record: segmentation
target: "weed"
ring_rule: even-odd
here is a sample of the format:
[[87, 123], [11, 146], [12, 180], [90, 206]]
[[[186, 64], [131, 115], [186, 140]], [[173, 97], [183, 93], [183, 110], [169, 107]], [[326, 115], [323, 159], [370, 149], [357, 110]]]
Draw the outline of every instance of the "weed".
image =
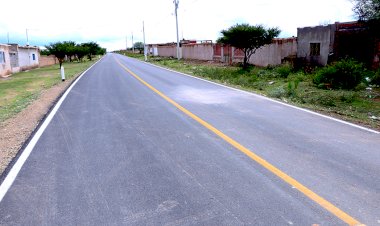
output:
[[286, 90], [285, 90], [283, 86], [279, 86], [277, 87], [276, 87], [268, 91], [268, 96], [270, 97], [279, 98], [286, 97], [288, 94]]
[[318, 85], [323, 84], [328, 84], [331, 88], [338, 89], [342, 88], [343, 89], [351, 89], [355, 88], [358, 84], [364, 80], [365, 74], [365, 70], [363, 64], [351, 59], [345, 59], [335, 63], [332, 65], [322, 68], [318, 70], [314, 78], [314, 83]]
[[285, 64], [275, 68], [275, 70], [281, 78], [287, 78], [292, 71], [292, 67], [288, 64]]

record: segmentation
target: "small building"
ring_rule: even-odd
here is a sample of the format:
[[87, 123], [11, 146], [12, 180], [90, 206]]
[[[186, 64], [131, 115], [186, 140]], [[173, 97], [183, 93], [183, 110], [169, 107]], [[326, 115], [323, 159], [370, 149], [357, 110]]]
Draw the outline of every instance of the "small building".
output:
[[1, 44], [0, 45], [0, 77], [3, 77], [8, 75], [12, 73], [11, 68], [11, 64], [9, 54], [9, 45]]
[[19, 66], [21, 71], [37, 68], [39, 67], [39, 49], [38, 47], [28, 46], [18, 46], [18, 58]]
[[335, 24], [330, 24], [332, 25], [311, 27], [297, 28], [297, 58], [304, 58], [308, 62], [319, 65], [327, 65], [329, 55], [333, 53], [334, 38], [335, 30]]
[[297, 58], [303, 59], [307, 62], [313, 64], [325, 66], [332, 61], [347, 57], [353, 58], [375, 68], [379, 67], [378, 45], [379, 45], [371, 35], [367, 26], [365, 23], [354, 21], [356, 22], [348, 22], [331, 24], [323, 26], [307, 27], [297, 29], [297, 36], [298, 40], [297, 49]]

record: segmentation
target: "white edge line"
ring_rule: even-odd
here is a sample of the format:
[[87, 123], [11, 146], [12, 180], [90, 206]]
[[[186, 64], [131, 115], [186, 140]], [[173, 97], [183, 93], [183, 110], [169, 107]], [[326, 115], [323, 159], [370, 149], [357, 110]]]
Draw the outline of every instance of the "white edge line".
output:
[[100, 59], [83, 72], [70, 86], [61, 97], [53, 109], [46, 118], [41, 126], [34, 135], [19, 157], [16, 162], [13, 166], [0, 186], [0, 203], [4, 197], [16, 178], [22, 167], [31, 153], [36, 144], [47, 127], [60, 107], [63, 102], [71, 90], [87, 71], [91, 69], [94, 65], [98, 63], [101, 59]]
[[[351, 123], [343, 120], [334, 118], [330, 116], [324, 115], [310, 110], [295, 106], [276, 100], [260, 95], [256, 93], [246, 91], [231, 87], [211, 81], [187, 74], [170, 69], [160, 66], [147, 62], [139, 60], [139, 61], [159, 68], [172, 72], [180, 74], [210, 83], [223, 87], [237, 91], [267, 100], [276, 103], [289, 107], [302, 111], [315, 115], [332, 120], [338, 122], [363, 130], [373, 133], [378, 134], [380, 134], [380, 132], [375, 130], [371, 129]], [[138, 60], [138, 59], [128, 57], [128, 58]], [[120, 55], [123, 56], [125, 55]]]

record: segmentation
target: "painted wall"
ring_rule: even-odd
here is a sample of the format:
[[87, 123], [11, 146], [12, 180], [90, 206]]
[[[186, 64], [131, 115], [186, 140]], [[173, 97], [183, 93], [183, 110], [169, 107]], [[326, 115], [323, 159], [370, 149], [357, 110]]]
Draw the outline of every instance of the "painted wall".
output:
[[[31, 69], [36, 68], [39, 66], [39, 52], [37, 48], [33, 47], [18, 46], [19, 53], [18, 58], [19, 56], [19, 65], [22, 71], [23, 70], [27, 70]], [[34, 54], [34, 59], [33, 57]]]
[[[256, 51], [256, 53], [252, 55], [249, 61], [253, 65], [265, 67], [269, 65], [275, 66], [280, 65], [285, 58], [291, 56], [296, 56], [297, 52], [297, 38], [293, 37], [294, 38], [278, 39], [274, 39], [272, 44], [264, 46]], [[214, 54], [213, 58], [216, 60], [227, 63], [232, 63], [243, 62], [244, 58], [244, 53], [240, 50], [230, 46], [222, 46], [218, 44], [214, 44]]]
[[176, 57], [177, 53], [176, 55], [176, 47], [175, 45], [172, 45], [168, 46], [157, 46], [157, 50], [158, 56], [169, 57]]
[[0, 54], [2, 54], [5, 62], [1, 62], [0, 65], [0, 77], [6, 76], [10, 74], [11, 74], [11, 67], [9, 53], [9, 47], [8, 45], [4, 45], [0, 44]]
[[[297, 58], [305, 58], [308, 62], [315, 63], [322, 65], [327, 65], [328, 59], [329, 54], [333, 52], [334, 35], [335, 31], [335, 24], [330, 24], [332, 25], [311, 27], [297, 28], [297, 36], [298, 40], [297, 53]], [[320, 43], [320, 56], [310, 56], [310, 43]]]
[[184, 59], [188, 59], [207, 60], [205, 61], [213, 60], [213, 44], [211, 43], [201, 43], [199, 44], [188, 44], [182, 45], [182, 56]]
[[58, 61], [55, 56], [49, 55], [51, 56], [41, 56], [43, 55], [39, 56], [39, 66], [41, 67], [53, 65], [58, 63]]
[[263, 47], [257, 50], [255, 54], [252, 55], [249, 61], [252, 64], [257, 66], [261, 66], [265, 67], [269, 65], [275, 66], [276, 65], [280, 65], [285, 57], [294, 56], [297, 54], [297, 38], [289, 38], [287, 39], [274, 39], [272, 44], [263, 46]]

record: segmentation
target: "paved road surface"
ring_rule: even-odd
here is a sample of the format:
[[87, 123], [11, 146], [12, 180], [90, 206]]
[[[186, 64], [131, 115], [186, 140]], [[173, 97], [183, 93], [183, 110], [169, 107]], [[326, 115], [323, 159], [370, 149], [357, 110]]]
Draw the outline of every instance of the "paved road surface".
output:
[[345, 225], [345, 218], [325, 209], [321, 203], [314, 201], [208, 129], [178, 109], [127, 72], [126, 68], [162, 93], [226, 135], [264, 159], [357, 221], [369, 225], [380, 225], [380, 135], [270, 101], [264, 98], [220, 86], [165, 70], [115, 54], [109, 54], [85, 74], [73, 88], [44, 132], [9, 190], [0, 204], [0, 225], [250, 225]]

